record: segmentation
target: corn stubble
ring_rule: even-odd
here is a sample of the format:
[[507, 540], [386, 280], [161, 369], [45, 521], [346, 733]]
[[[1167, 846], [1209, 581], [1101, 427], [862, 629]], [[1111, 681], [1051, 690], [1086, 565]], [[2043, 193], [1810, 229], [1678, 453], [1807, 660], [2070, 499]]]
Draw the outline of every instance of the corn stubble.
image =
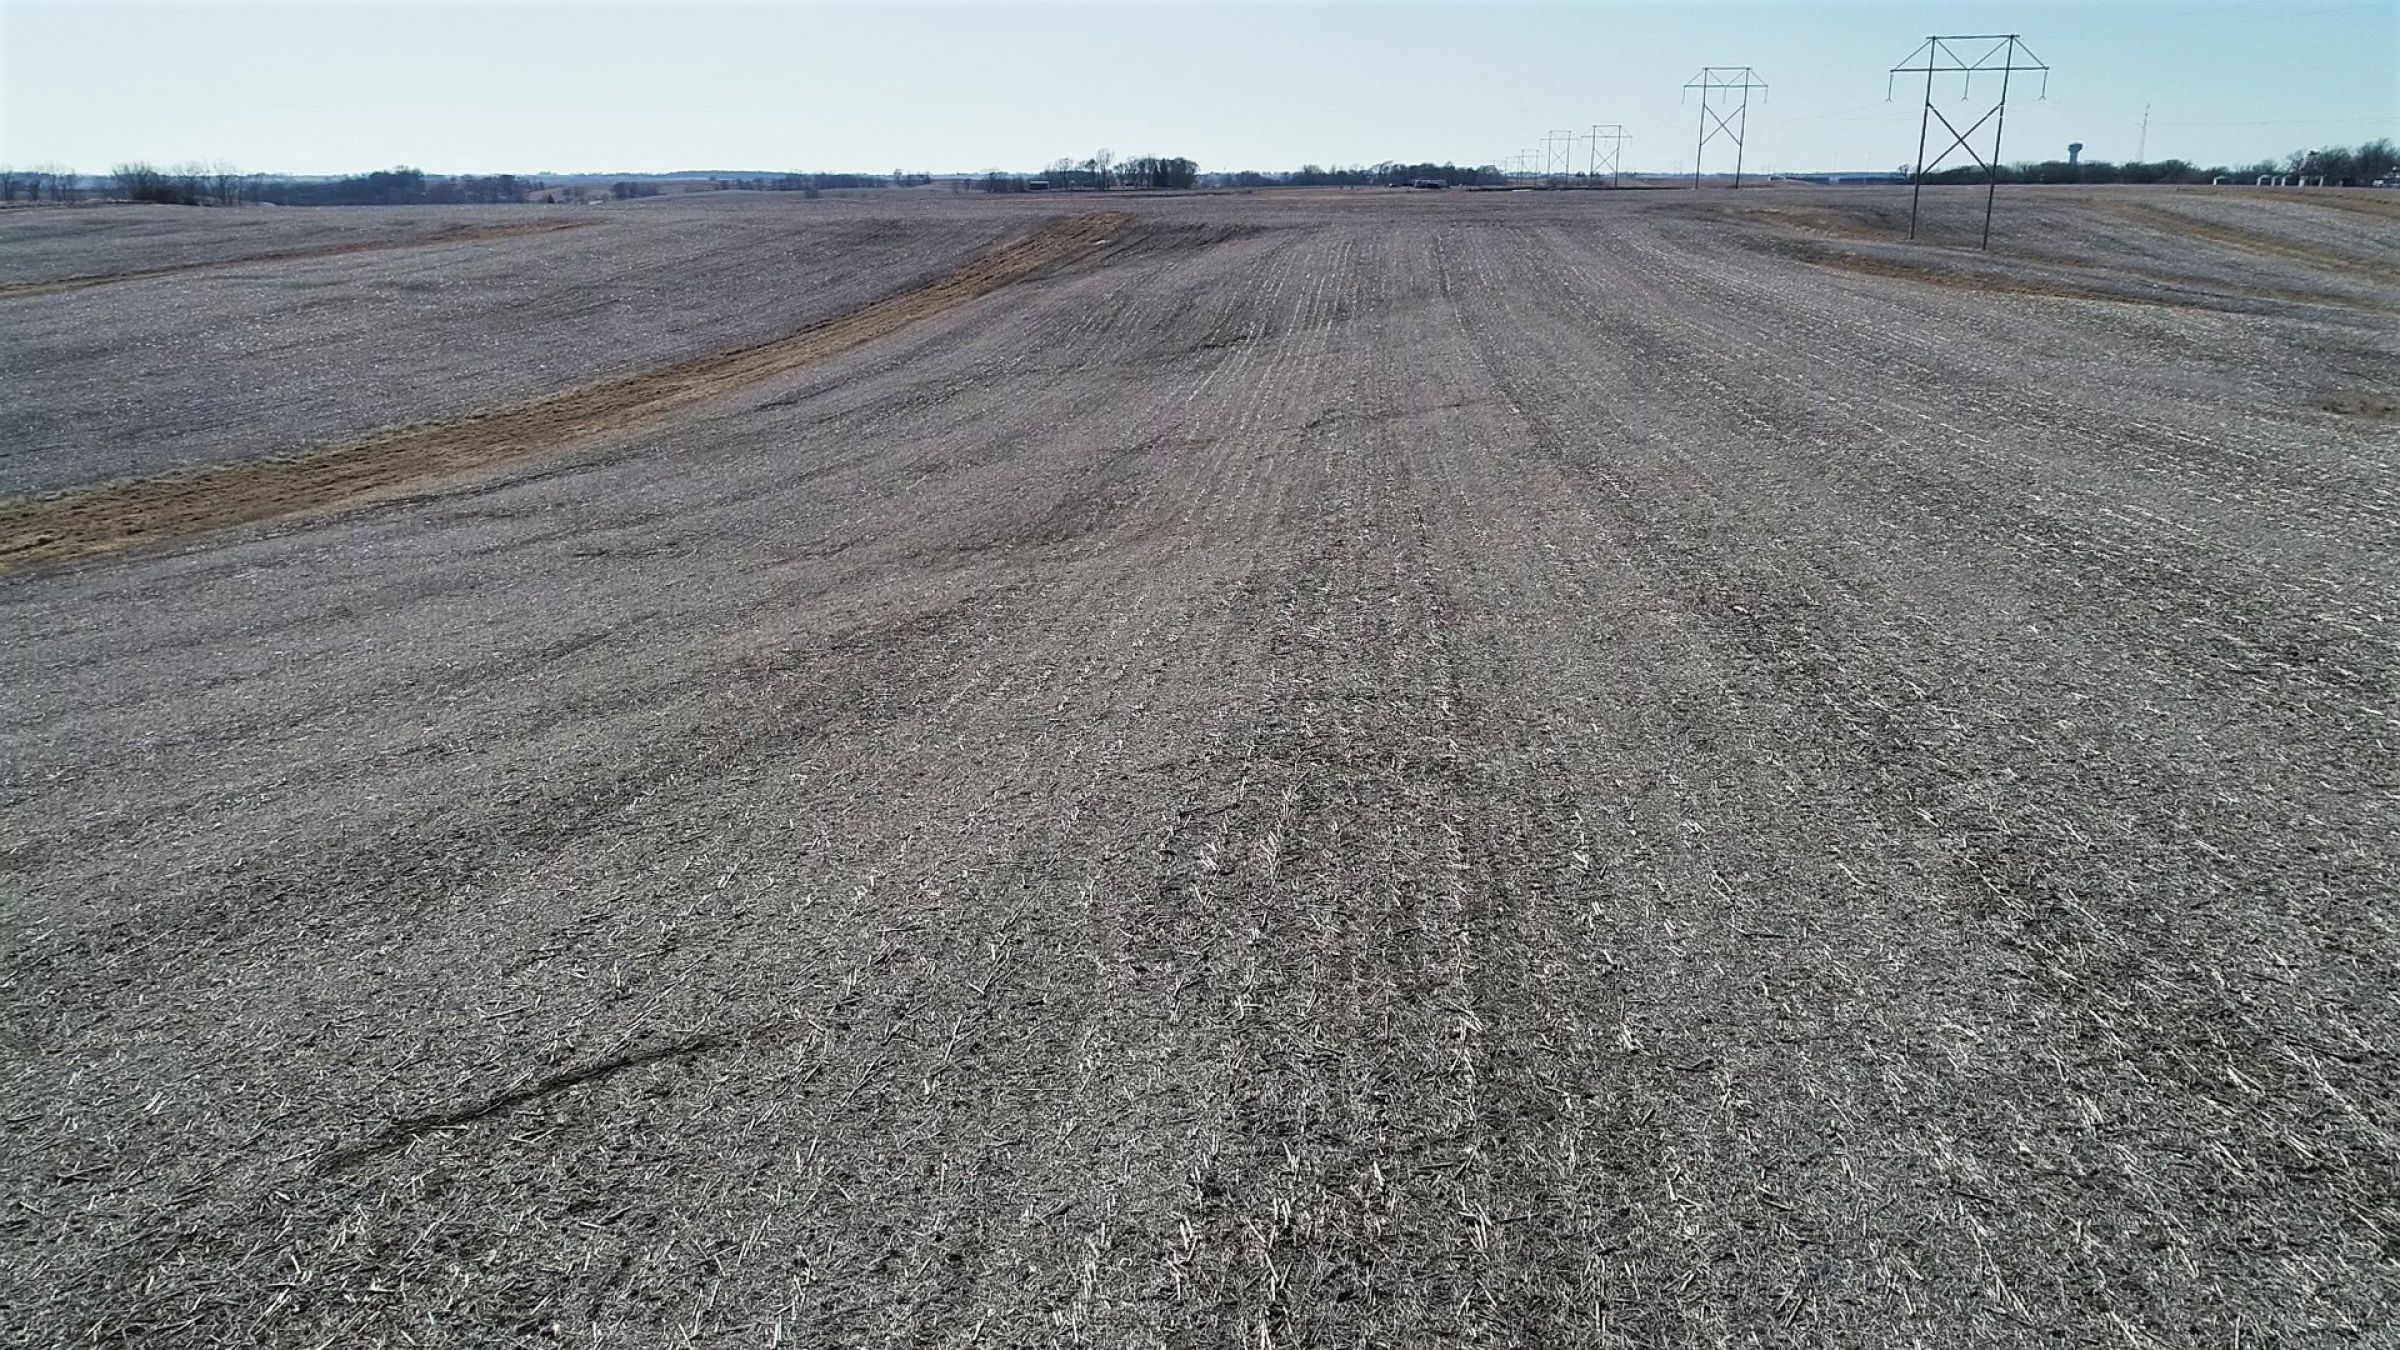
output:
[[[486, 415], [32, 495], [9, 532], [45, 560], [7, 577], [12, 1205], [0, 1332], [17, 1344], [822, 1345], [2366, 1345], [2395, 1321], [2394, 688], [2393, 237], [2368, 205], [2202, 193], [2010, 193], [1994, 255], [1892, 241], [1886, 192], [1294, 195], [1043, 204], [987, 247], [803, 329], [498, 401]], [[1013, 205], [898, 198], [671, 207], [693, 232], [856, 222], [959, 239]], [[617, 224], [490, 245], [584, 249]], [[1934, 193], [1935, 223], [1969, 239], [1967, 196]]]

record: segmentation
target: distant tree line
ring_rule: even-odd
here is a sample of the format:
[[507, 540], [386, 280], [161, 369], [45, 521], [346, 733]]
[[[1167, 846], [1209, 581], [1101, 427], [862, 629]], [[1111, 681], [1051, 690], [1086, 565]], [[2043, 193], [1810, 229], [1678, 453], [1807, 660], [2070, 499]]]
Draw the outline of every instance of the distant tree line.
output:
[[1197, 184], [1199, 171], [1197, 163], [1189, 158], [1148, 155], [1126, 159], [1119, 167], [1120, 176], [1126, 186], [1139, 189], [1189, 189]]
[[[518, 175], [433, 175], [409, 166], [330, 178], [296, 178], [244, 173], [220, 161], [159, 167], [143, 162], [119, 164], [104, 181], [118, 199], [137, 202], [225, 206], [256, 202], [296, 206], [488, 204], [573, 199], [583, 194]], [[1066, 156], [1052, 161], [1041, 176], [1051, 190], [1188, 189], [1204, 183], [1235, 188], [1398, 185], [1435, 180], [1455, 186], [1501, 185], [1507, 178], [1497, 166], [1398, 162], [1332, 167], [1309, 164], [1287, 172], [1242, 171], [1203, 176], [1197, 163], [1186, 157], [1146, 155], [1119, 160], [1107, 148], [1079, 161]], [[2352, 146], [2329, 146], [2238, 166], [2201, 167], [2179, 159], [2131, 163], [2049, 161], [2002, 166], [1999, 177], [2013, 183], [2203, 183], [2222, 176], [2243, 182], [2260, 175], [2291, 174], [2323, 177], [2330, 183], [2370, 183], [2390, 178], [2400, 167], [2400, 152], [2387, 137]], [[801, 193], [812, 197], [825, 190], [924, 185], [933, 181], [928, 173], [895, 170], [889, 175], [846, 173], [790, 173], [766, 177], [710, 179], [708, 188]], [[85, 191], [81, 175], [60, 164], [18, 168], [0, 165], [0, 202], [73, 201]], [[1028, 191], [1032, 177], [993, 170], [979, 179], [957, 179], [953, 189], [1006, 193]], [[612, 184], [609, 194], [619, 200], [656, 195], [663, 189], [654, 181], [627, 179]], [[1984, 171], [1970, 166], [1937, 171], [1927, 181], [1938, 183], [1980, 183]]]
[[1115, 157], [1111, 150], [1104, 148], [1079, 162], [1069, 157], [1059, 157], [1046, 166], [1043, 176], [1053, 190], [1107, 190], [1116, 186]]
[[[139, 162], [118, 165], [111, 175], [114, 196], [129, 201], [189, 205], [227, 205], [263, 203], [298, 206], [487, 204], [578, 199], [586, 194], [522, 175], [436, 175], [408, 166], [329, 178], [298, 178], [240, 173], [228, 165], [184, 164], [165, 169]], [[793, 192], [813, 196], [824, 190], [923, 185], [934, 181], [931, 173], [895, 171], [890, 175], [850, 173], [795, 173], [752, 178], [720, 177], [705, 182], [709, 189]], [[658, 195], [664, 189], [655, 180], [623, 179], [610, 184], [607, 195], [621, 200]], [[32, 192], [27, 171], [0, 171], [0, 184], [14, 193]], [[45, 178], [43, 191], [58, 191]]]
[[[2262, 175], [2298, 174], [2324, 177], [2329, 184], [2369, 184], [2389, 177], [2400, 164], [2400, 152], [2389, 139], [2379, 139], [2354, 147], [2337, 146], [2291, 152], [2285, 156], [2237, 166], [2201, 167], [2179, 158], [2148, 162], [2067, 161], [2057, 160], [2001, 166], [1998, 177], [2001, 182], [2045, 184], [2170, 183], [2206, 183], [2219, 176], [2246, 182]], [[1979, 183], [1987, 180], [1986, 171], [1970, 166], [1927, 174], [1929, 183]], [[1901, 173], [1911, 172], [1913, 166], [1903, 166]]]
[[111, 174], [116, 196], [128, 201], [184, 205], [230, 205], [257, 198], [245, 196], [245, 178], [232, 165], [189, 163], [163, 169], [141, 162], [116, 165]]
[[1242, 173], [1231, 175], [1231, 186], [1378, 186], [1405, 185], [1421, 180], [1439, 180], [1451, 186], [1497, 185], [1507, 181], [1499, 167], [1490, 165], [1467, 167], [1449, 163], [1407, 163], [1387, 161], [1370, 166], [1324, 167], [1310, 163], [1288, 173]]
[[[1040, 176], [1052, 190], [1107, 190], [1113, 188], [1185, 189], [1204, 185], [1243, 188], [1282, 186], [1356, 186], [1403, 185], [1432, 179], [1454, 186], [1505, 183], [1505, 175], [1495, 165], [1461, 166], [1451, 163], [1385, 161], [1378, 164], [1329, 168], [1312, 164], [1291, 171], [1267, 172], [1245, 170], [1203, 175], [1197, 162], [1183, 157], [1141, 156], [1119, 161], [1105, 148], [1081, 162], [1064, 156], [1051, 162]], [[977, 182], [984, 191], [1000, 193], [1026, 191], [1028, 176], [993, 170]]]
[[709, 187], [718, 190], [800, 192], [810, 195], [826, 190], [881, 187], [891, 181], [882, 175], [849, 173], [789, 173], [770, 177], [710, 179]]
[[406, 166], [363, 174], [323, 178], [297, 178], [241, 173], [230, 164], [188, 164], [165, 169], [137, 162], [117, 165], [110, 175], [117, 197], [127, 201], [202, 206], [269, 204], [293, 206], [486, 204], [524, 202], [548, 191], [542, 181], [513, 174], [433, 176]]
[[1064, 156], [1053, 161], [1038, 175], [1004, 173], [995, 168], [971, 184], [988, 193], [1024, 192], [1037, 180], [1051, 190], [1109, 190], [1118, 188], [1162, 190], [1185, 189], [1197, 186], [1201, 178], [1198, 163], [1186, 157], [1146, 155], [1119, 160], [1110, 150], [1103, 149], [1080, 162]]
[[437, 205], [515, 203], [531, 200], [548, 191], [541, 181], [512, 174], [484, 175], [429, 175], [418, 169], [403, 167], [358, 175], [319, 180], [258, 178], [263, 200], [289, 205]]
[[20, 199], [36, 203], [44, 201], [62, 202], [76, 200], [81, 190], [80, 174], [64, 165], [44, 164], [23, 168], [0, 165], [0, 204]]

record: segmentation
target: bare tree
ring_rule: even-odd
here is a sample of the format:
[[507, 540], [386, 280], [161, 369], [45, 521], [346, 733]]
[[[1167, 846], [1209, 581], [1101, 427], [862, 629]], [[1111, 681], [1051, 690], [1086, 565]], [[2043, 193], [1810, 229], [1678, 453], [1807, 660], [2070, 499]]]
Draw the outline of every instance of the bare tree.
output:
[[39, 172], [44, 176], [51, 199], [55, 202], [74, 201], [79, 185], [79, 176], [75, 170], [67, 166], [53, 163], [39, 167]]
[[0, 205], [13, 200], [23, 174], [12, 167], [0, 164]]
[[214, 204], [221, 206], [232, 206], [239, 203], [242, 178], [239, 169], [227, 160], [217, 160], [209, 167], [209, 188]]
[[136, 202], [162, 200], [165, 184], [164, 175], [148, 163], [137, 161], [117, 165], [110, 174], [115, 182], [118, 196], [124, 200]]
[[1110, 171], [1114, 161], [1113, 151], [1104, 147], [1095, 153], [1091, 161], [1094, 168], [1094, 185], [1097, 189], [1106, 190], [1110, 184]]

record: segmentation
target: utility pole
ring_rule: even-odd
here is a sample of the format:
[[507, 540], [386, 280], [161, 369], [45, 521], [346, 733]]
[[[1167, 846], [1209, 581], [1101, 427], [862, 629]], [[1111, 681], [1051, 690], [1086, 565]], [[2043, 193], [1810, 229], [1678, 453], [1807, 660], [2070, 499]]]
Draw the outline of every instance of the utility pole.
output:
[[[1710, 66], [1683, 86], [1687, 96], [1695, 88], [1701, 92], [1699, 130], [1693, 168], [1694, 188], [1700, 188], [1704, 147], [1721, 134], [1733, 142], [1737, 155], [1733, 187], [1739, 190], [1746, 136], [1746, 114], [1751, 89], [1765, 91], [1768, 85], [1749, 67]], [[1721, 102], [1733, 111], [1730, 117], [1718, 113], [1715, 105]], [[1732, 100], [1735, 92], [1741, 95], [1738, 104]]]
[[2146, 162], [2146, 148], [2147, 128], [2150, 117], [2150, 105], [2146, 102], [2144, 110], [2137, 150], [2136, 162]]
[[[1987, 174], [1987, 200], [1981, 247], [1988, 250], [2011, 73], [2040, 71], [2042, 78], [2042, 97], [2046, 98], [2048, 68], [2026, 48], [2017, 34], [1931, 36], [1909, 56], [1909, 63], [1923, 58], [1923, 65], [1905, 63], [1892, 68], [1887, 78], [1887, 102], [1898, 73], [1923, 73], [1926, 77], [1917, 168], [1913, 176], [1910, 239], [1918, 237], [1920, 194], [1926, 175], [1954, 150], [1964, 150]], [[1934, 104], [1936, 76], [1961, 78], [1961, 101], [1970, 96], [1974, 74], [2000, 75], [1998, 100], [1962, 133]], [[1929, 164], [1924, 157], [1931, 120], [1941, 120], [1953, 141]], [[1995, 125], [1991, 156], [1987, 162], [1969, 140], [1987, 120]]]
[[[1601, 167], [1606, 167], [1610, 176], [1610, 187], [1620, 186], [1622, 145], [1629, 138], [1621, 124], [1594, 124], [1589, 133], [1590, 149], [1587, 176], [1596, 182]], [[1604, 141], [1611, 147], [1607, 156], [1600, 155], [1599, 150]]]

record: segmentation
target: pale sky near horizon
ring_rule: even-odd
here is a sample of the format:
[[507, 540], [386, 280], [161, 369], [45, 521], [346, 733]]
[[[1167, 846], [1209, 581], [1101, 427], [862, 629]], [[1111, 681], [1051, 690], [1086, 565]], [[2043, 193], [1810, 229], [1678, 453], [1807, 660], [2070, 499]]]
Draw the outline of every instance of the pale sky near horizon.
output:
[[325, 174], [407, 163], [438, 172], [654, 172], [680, 169], [1023, 171], [1097, 150], [1188, 155], [1208, 170], [1427, 159], [1490, 164], [1540, 144], [1544, 131], [1624, 123], [1627, 167], [1674, 172], [1690, 167], [1698, 110], [1680, 87], [1704, 65], [1751, 65], [1771, 88], [1751, 106], [1747, 162], [1753, 170], [1890, 169], [1914, 157], [1923, 77], [1886, 92], [1886, 73], [1930, 33], [2018, 31], [2053, 75], [2011, 87], [2005, 159], [2059, 158], [2072, 139], [2093, 159], [2124, 159], [2146, 155], [2235, 164], [2304, 147], [2400, 135], [2400, 1], [1847, 3], [1386, 4], [1347, 0], [1300, 3], [815, 3], [804, 0], [596, 3], [586, 0], [283, 0], [279, 3], [0, 0], [0, 161], [101, 171], [120, 161], [231, 161], [243, 170]]

